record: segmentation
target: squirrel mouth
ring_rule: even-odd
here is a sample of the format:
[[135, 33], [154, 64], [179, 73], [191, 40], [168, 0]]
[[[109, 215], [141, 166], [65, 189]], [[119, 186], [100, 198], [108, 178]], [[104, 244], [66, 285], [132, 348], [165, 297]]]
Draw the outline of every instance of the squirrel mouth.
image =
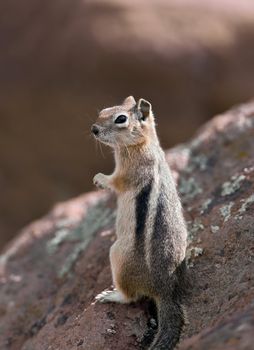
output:
[[99, 134], [93, 134], [93, 135], [96, 140], [97, 141], [98, 141], [108, 146], [112, 146], [111, 147], [113, 146], [113, 142], [111, 142], [106, 138], [105, 137], [102, 133], [97, 133]]

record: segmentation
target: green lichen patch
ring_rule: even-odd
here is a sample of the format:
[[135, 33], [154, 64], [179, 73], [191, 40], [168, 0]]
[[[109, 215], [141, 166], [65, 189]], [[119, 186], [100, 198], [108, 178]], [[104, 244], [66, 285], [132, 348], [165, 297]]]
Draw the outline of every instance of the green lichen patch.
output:
[[242, 214], [252, 205], [254, 204], [254, 194], [250, 195], [247, 199], [240, 201], [243, 202], [241, 208], [239, 209], [239, 213]]
[[189, 221], [187, 222], [188, 228], [188, 240], [191, 241], [192, 241], [196, 234], [200, 231], [204, 230], [204, 226], [200, 220], [196, 219], [193, 221]]
[[231, 210], [234, 204], [234, 202], [231, 202], [225, 205], [220, 208], [220, 212], [224, 220], [224, 222], [227, 222], [229, 219], [231, 215]]
[[203, 190], [198, 183], [194, 177], [187, 177], [197, 171], [205, 171], [207, 168], [208, 160], [206, 154], [193, 154], [191, 147], [183, 147], [182, 154], [184, 151], [184, 157], [187, 161], [187, 165], [183, 168], [183, 176], [180, 177], [179, 184], [179, 191], [186, 201], [190, 200], [194, 198], [199, 194], [203, 193]]
[[219, 231], [220, 227], [215, 225], [211, 225], [210, 227], [211, 231], [213, 234]]
[[202, 249], [204, 248], [199, 247], [195, 247], [191, 249], [191, 251], [194, 257], [197, 257], [202, 255], [204, 250]]
[[60, 244], [66, 240], [68, 240], [70, 233], [71, 235], [71, 230], [66, 228], [62, 228], [62, 229], [57, 230], [55, 234], [55, 237], [50, 240], [47, 244], [47, 249], [49, 254], [53, 254], [57, 249], [57, 248]]
[[200, 213], [201, 215], [205, 213], [208, 209], [211, 204], [212, 204], [213, 200], [214, 199], [209, 198], [208, 199], [204, 201], [202, 205], [201, 204]]
[[202, 255], [203, 255], [204, 251], [205, 250], [201, 247], [193, 247], [189, 249], [188, 248], [186, 255], [186, 260], [187, 264], [189, 267], [193, 267], [194, 266], [193, 261], [196, 258]]
[[238, 211], [237, 216], [236, 214], [235, 219], [239, 219], [240, 220], [242, 219], [244, 214], [254, 203], [254, 194], [253, 194], [248, 197], [249, 198], [243, 199], [241, 200], [242, 204]]
[[189, 162], [187, 166], [184, 170], [187, 173], [192, 173], [194, 170], [205, 171], [207, 168], [208, 159], [207, 159], [206, 155], [202, 154], [197, 154], [199, 155], [190, 155], [189, 158]]
[[97, 232], [101, 229], [104, 229], [112, 226], [115, 219], [115, 211], [109, 208], [107, 208], [105, 202], [101, 202], [94, 206], [89, 208], [84, 218], [77, 227], [73, 228], [61, 228], [56, 232], [54, 237], [47, 244], [47, 252], [51, 255], [55, 253], [61, 244], [65, 242], [73, 242], [74, 244], [73, 248], [69, 255], [66, 257], [62, 267], [58, 273], [59, 277], [63, 277], [64, 275], [68, 274], [81, 252], [84, 251], [96, 232]]
[[239, 190], [241, 187], [242, 183], [246, 178], [246, 176], [242, 174], [240, 175], [235, 175], [230, 178], [230, 180], [223, 183], [221, 192], [221, 196], [227, 196], [232, 194]]
[[187, 180], [182, 177], [180, 180], [179, 187], [179, 192], [183, 195], [185, 200], [189, 200], [195, 198], [197, 195], [202, 193], [203, 191], [194, 178], [192, 177], [188, 179]]

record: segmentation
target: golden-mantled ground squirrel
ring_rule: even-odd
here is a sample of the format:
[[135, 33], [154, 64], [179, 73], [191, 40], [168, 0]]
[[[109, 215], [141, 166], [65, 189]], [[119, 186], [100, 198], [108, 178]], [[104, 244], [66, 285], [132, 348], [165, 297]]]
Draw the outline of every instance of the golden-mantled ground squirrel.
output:
[[157, 308], [159, 326], [157, 334], [149, 350], [172, 349], [178, 342], [184, 323], [184, 314], [181, 302], [182, 292], [181, 285], [185, 270], [185, 257], [187, 237], [187, 232], [180, 202], [172, 175], [167, 163], [156, 133], [154, 118], [151, 105], [148, 101], [141, 99], [137, 103], [131, 95], [125, 99], [122, 105], [104, 109], [100, 112], [97, 120], [91, 130], [97, 140], [113, 148], [115, 156], [115, 169], [112, 175], [97, 174], [94, 178], [94, 184], [99, 187], [113, 190], [117, 193], [118, 201], [116, 228], [117, 239], [110, 249], [110, 260], [115, 290], [102, 292], [95, 299], [104, 302], [111, 302], [128, 303], [137, 300], [143, 296], [147, 296], [155, 301]]

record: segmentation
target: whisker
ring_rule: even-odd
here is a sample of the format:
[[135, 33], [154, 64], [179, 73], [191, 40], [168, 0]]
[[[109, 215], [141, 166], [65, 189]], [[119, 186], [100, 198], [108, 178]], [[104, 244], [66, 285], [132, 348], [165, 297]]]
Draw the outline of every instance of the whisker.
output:
[[82, 131], [81, 134], [83, 136], [92, 138], [93, 136], [92, 137], [91, 132], [86, 131]]
[[98, 141], [99, 146], [102, 157], [105, 159], [105, 155], [104, 155], [101, 143]]
[[114, 137], [114, 142], [116, 146], [116, 147], [120, 153], [120, 146], [115, 137], [114, 135], [113, 139]]
[[95, 144], [96, 152], [96, 156], [98, 153], [98, 142], [95, 138]]

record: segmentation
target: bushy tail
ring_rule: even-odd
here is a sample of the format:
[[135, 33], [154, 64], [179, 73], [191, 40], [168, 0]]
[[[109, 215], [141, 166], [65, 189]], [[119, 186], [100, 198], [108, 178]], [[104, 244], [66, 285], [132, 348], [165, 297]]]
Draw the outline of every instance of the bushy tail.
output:
[[174, 348], [178, 342], [183, 328], [185, 324], [185, 313], [182, 304], [182, 300], [188, 290], [189, 284], [186, 273], [186, 264], [185, 259], [178, 267], [172, 277], [171, 292], [165, 294], [163, 293], [156, 301], [158, 320], [159, 326], [158, 331], [152, 344], [149, 350], [170, 350]]
[[158, 331], [154, 341], [149, 349], [150, 350], [170, 350], [174, 348], [178, 342], [182, 331], [182, 329], [185, 323], [184, 311], [181, 305], [178, 301], [169, 300], [164, 298], [162, 298], [157, 301], [158, 320], [159, 324]]

